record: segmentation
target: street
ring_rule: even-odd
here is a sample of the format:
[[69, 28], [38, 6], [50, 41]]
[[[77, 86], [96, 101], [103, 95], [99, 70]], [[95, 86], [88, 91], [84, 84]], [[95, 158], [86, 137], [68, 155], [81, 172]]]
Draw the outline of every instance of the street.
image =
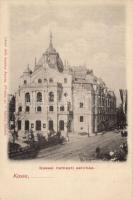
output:
[[86, 135], [83, 136], [75, 135], [70, 134], [70, 141], [63, 144], [62, 145], [60, 144], [50, 147], [40, 150], [37, 155], [35, 159], [47, 160], [52, 161], [87, 161], [94, 160], [95, 151], [97, 147], [100, 147], [102, 153], [107, 153], [111, 151], [118, 150], [120, 145], [128, 139], [121, 137], [121, 135], [122, 134], [111, 131], [113, 132], [108, 132], [102, 135], [92, 136], [94, 137], [89, 137]]

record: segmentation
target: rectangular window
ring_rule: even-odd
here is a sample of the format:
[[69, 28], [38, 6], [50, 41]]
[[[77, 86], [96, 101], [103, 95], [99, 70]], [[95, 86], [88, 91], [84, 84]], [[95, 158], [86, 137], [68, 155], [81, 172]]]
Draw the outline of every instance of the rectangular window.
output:
[[83, 116], [80, 116], [80, 122], [83, 122], [84, 118], [83, 120]]
[[18, 130], [21, 130], [21, 120], [18, 120]]
[[49, 130], [53, 130], [53, 121], [51, 120], [49, 120]]
[[30, 111], [30, 107], [28, 106], [27, 105], [25, 111], [28, 112]]
[[25, 122], [25, 130], [28, 131], [29, 129], [29, 121], [27, 119]]
[[46, 128], [46, 124], [43, 124], [43, 128]]
[[53, 83], [53, 79], [51, 77], [49, 80], [50, 83]]
[[71, 102], [68, 102], [67, 106], [67, 110], [70, 111], [71, 111]]
[[27, 82], [28, 81], [24, 80], [24, 84], [27, 84]]
[[80, 108], [83, 108], [83, 104], [84, 103], [80, 102]]
[[64, 106], [61, 106], [60, 109], [60, 111], [64, 111]]
[[67, 78], [64, 78], [64, 83], [67, 83]]
[[22, 106], [19, 106], [18, 111], [18, 112], [22, 112]]
[[49, 111], [53, 111], [54, 109], [54, 107], [53, 106], [49, 106]]

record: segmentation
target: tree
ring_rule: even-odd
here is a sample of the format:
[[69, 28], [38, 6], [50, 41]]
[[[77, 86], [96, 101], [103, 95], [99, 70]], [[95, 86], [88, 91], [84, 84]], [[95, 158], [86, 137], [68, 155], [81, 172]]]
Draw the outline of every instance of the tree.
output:
[[125, 127], [126, 125], [126, 116], [123, 111], [123, 107], [121, 103], [117, 109], [117, 127], [121, 129]]

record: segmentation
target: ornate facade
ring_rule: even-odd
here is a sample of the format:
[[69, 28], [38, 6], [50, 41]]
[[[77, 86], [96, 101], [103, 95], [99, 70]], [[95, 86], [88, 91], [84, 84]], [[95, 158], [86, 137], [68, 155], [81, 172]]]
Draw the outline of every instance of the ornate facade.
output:
[[[75, 67], [64, 66], [58, 52], [54, 48], [52, 42], [52, 37], [51, 35], [50, 40], [49, 48], [42, 55], [39, 61], [35, 63], [35, 66], [33, 72], [30, 69], [28, 65], [27, 69], [23, 72], [23, 74], [20, 78], [20, 84], [18, 90], [16, 94], [16, 119], [17, 129], [20, 136], [25, 134], [31, 129], [33, 130], [34, 134], [41, 133], [47, 138], [47, 134], [53, 128], [56, 132], [60, 130], [65, 137], [68, 132], [71, 132], [76, 134], [84, 132], [90, 135], [93, 135], [99, 131], [104, 130], [107, 124], [108, 123], [108, 127], [113, 125], [115, 122], [116, 102], [115, 94], [107, 89], [106, 85], [102, 80], [95, 77], [92, 71], [90, 71], [83, 67], [81, 68]], [[109, 125], [109, 121], [113, 124]]]

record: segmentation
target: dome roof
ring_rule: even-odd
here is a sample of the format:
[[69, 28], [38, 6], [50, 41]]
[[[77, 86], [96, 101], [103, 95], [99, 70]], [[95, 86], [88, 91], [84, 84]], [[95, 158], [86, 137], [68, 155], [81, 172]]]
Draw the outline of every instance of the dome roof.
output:
[[52, 32], [50, 35], [50, 41], [49, 46], [45, 53], [42, 55], [46, 58], [44, 59], [46, 63], [47, 63], [50, 68], [54, 68], [58, 70], [59, 72], [63, 72], [64, 68], [63, 63], [59, 55], [59, 54], [53, 46], [52, 39]]
[[63, 72], [64, 68], [63, 63], [59, 55], [59, 54], [53, 46], [52, 39], [52, 34], [50, 34], [50, 41], [49, 46], [45, 52], [46, 53], [43, 53], [41, 57], [35, 66], [35, 70], [43, 66], [46, 66], [47, 69], [47, 65], [49, 68], [57, 69], [59, 72]]
[[59, 72], [63, 72], [64, 67], [63, 64], [63, 63], [60, 57], [58, 57], [57, 60], [57, 67], [59, 71]]

